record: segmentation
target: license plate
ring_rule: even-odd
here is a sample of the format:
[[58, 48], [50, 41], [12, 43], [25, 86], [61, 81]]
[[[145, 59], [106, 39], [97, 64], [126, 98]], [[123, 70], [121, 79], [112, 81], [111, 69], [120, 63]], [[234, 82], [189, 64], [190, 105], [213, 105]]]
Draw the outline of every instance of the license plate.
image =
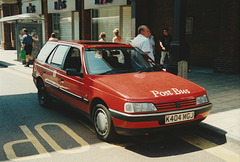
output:
[[176, 114], [168, 115], [165, 116], [165, 124], [167, 124], [179, 122], [190, 120], [194, 119], [194, 111], [189, 112]]

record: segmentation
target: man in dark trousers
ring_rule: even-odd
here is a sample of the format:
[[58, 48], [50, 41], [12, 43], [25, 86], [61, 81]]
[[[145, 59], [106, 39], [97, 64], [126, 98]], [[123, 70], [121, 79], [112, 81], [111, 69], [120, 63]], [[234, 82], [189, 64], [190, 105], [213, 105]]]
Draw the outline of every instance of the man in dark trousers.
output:
[[34, 42], [32, 36], [28, 34], [27, 28], [26, 30], [25, 27], [22, 31], [24, 35], [23, 38], [22, 44], [21, 51], [23, 51], [23, 48], [26, 52], [26, 63], [25, 67], [29, 67], [29, 57], [32, 61], [33, 59], [32, 55], [31, 57], [32, 51], [32, 50], [34, 47]]
[[163, 65], [164, 63], [164, 61], [167, 54], [169, 60], [170, 57], [169, 54], [170, 43], [172, 42], [172, 37], [173, 36], [169, 35], [168, 30], [168, 28], [164, 28], [163, 30], [163, 34], [160, 38], [160, 41], [159, 41], [161, 49], [161, 55], [160, 64]]

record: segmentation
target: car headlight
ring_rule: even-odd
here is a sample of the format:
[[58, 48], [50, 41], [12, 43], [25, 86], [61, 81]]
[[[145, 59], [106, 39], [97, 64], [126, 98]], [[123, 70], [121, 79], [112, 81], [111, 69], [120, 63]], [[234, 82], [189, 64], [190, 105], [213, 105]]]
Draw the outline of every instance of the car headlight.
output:
[[200, 96], [196, 98], [196, 105], [204, 104], [205, 103], [209, 102], [207, 95], [206, 94], [201, 96]]
[[157, 110], [153, 103], [125, 103], [124, 107], [124, 111], [128, 113], [141, 112], [146, 112], [157, 111]]

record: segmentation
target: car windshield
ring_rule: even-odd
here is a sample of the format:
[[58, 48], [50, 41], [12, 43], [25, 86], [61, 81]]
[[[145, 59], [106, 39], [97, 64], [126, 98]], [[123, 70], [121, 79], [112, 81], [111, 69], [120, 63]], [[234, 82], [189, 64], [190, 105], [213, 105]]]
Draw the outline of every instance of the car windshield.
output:
[[103, 48], [87, 48], [84, 50], [86, 62], [87, 70], [90, 75], [105, 75], [112, 74], [133, 73], [150, 72], [157, 71], [161, 71], [162, 69], [149, 57], [143, 52], [137, 48], [131, 47], [117, 47], [111, 48], [113, 47], [105, 48], [107, 47]]

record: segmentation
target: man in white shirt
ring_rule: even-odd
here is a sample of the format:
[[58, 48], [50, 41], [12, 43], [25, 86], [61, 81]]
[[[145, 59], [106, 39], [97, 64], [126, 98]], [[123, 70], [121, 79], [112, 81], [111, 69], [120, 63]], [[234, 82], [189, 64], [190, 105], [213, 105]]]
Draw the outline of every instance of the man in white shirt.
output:
[[149, 28], [147, 26], [143, 25], [141, 25], [138, 29], [138, 35], [132, 40], [130, 44], [133, 46], [135, 46], [142, 50], [142, 51], [148, 55], [151, 53], [151, 46], [152, 46], [149, 39], [150, 33]]
[[155, 52], [155, 42], [154, 37], [151, 33], [151, 32], [150, 30], [150, 34], [149, 38], [151, 46], [151, 53], [150, 51], [149, 57], [150, 57], [154, 60], [155, 60], [155, 56], [154, 58]]

